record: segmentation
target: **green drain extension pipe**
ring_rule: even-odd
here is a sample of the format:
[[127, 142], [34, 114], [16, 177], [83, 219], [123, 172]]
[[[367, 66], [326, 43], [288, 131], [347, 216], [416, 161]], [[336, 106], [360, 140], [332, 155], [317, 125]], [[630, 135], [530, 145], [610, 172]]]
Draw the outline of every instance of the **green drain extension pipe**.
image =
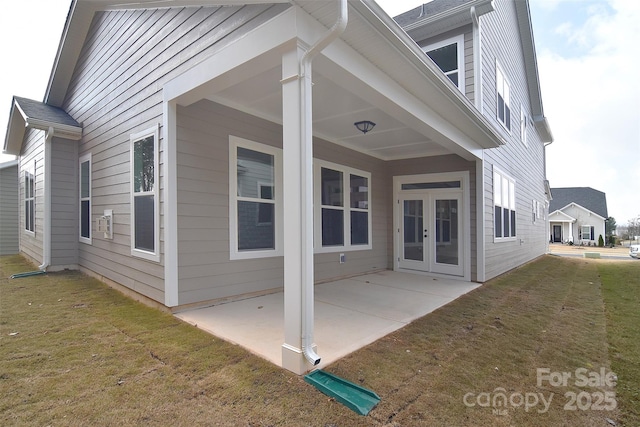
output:
[[42, 270], [38, 270], [36, 271], [26, 272], [22, 273], [18, 273], [11, 276], [9, 277], [12, 279], [22, 278], [27, 277], [39, 275], [46, 274], [46, 272]]

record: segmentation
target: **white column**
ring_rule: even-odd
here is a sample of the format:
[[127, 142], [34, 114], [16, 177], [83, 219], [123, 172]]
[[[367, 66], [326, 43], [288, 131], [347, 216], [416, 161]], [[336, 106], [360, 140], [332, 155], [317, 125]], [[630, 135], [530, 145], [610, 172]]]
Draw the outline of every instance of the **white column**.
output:
[[304, 52], [301, 48], [297, 47], [283, 55], [282, 66], [283, 124], [283, 167], [284, 245], [284, 329], [285, 341], [282, 347], [282, 367], [300, 375], [312, 367], [305, 359], [302, 348], [303, 318], [305, 312], [303, 306], [303, 289], [307, 286], [313, 286], [313, 225], [312, 196], [309, 192], [312, 180], [312, 148], [311, 139], [305, 137], [303, 132], [305, 108], [302, 101], [302, 83], [299, 73], [299, 62]]
[[177, 173], [177, 105], [175, 101], [164, 99], [163, 106], [163, 139], [164, 187], [164, 201], [163, 205], [164, 215], [165, 261], [165, 306], [172, 307], [179, 305], [178, 260], [178, 251], [177, 208], [178, 204]]
[[574, 242], [573, 229], [573, 223], [571, 222], [568, 223], [569, 231], [569, 240], [570, 242]]

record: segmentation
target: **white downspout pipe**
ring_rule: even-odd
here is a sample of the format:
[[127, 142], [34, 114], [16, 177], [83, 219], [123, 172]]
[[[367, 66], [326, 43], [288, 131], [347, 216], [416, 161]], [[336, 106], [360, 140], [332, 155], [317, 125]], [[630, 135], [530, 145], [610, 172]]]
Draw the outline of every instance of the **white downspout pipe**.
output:
[[482, 61], [481, 56], [482, 52], [481, 41], [481, 34], [479, 17], [475, 8], [475, 6], [472, 6], [470, 11], [473, 24], [473, 51], [474, 73], [474, 106], [480, 111], [482, 111]]
[[54, 135], [54, 128], [50, 126], [45, 135], [44, 150], [44, 197], [43, 241], [43, 263], [38, 267], [42, 271], [46, 271], [51, 262], [51, 187], [52, 189], [51, 180], [52, 175], [51, 170], [51, 149], [52, 139]]
[[312, 140], [313, 136], [312, 119], [312, 61], [320, 52], [339, 37], [346, 29], [348, 18], [348, 9], [347, 0], [340, 0], [340, 15], [333, 26], [325, 36], [314, 44], [303, 56], [300, 61], [300, 80], [301, 88], [300, 92], [301, 126], [301, 171], [304, 180], [301, 184], [301, 200], [303, 204], [302, 215], [302, 232], [301, 239], [302, 249], [302, 299], [301, 303], [302, 311], [302, 350], [306, 359], [314, 366], [320, 363], [320, 358], [313, 348], [314, 312], [314, 282], [313, 205], [313, 173]]

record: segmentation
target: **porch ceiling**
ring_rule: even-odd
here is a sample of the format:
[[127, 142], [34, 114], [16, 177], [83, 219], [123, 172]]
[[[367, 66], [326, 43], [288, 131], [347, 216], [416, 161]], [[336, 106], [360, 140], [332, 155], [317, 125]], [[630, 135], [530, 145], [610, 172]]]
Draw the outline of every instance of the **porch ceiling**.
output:
[[[314, 136], [386, 160], [447, 154], [451, 152], [422, 134], [401, 122], [401, 117], [394, 117], [378, 106], [366, 101], [348, 88], [338, 84], [334, 79], [315, 70], [313, 74], [313, 120]], [[283, 106], [281, 86], [281, 67], [277, 66], [218, 92], [204, 95], [211, 100], [281, 124]], [[353, 124], [363, 120], [369, 120], [377, 124], [373, 130], [364, 135]]]

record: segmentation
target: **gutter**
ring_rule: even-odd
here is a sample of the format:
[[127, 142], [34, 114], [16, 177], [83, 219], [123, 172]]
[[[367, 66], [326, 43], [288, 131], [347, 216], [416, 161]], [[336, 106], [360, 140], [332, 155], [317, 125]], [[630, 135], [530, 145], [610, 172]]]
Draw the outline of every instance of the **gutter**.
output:
[[301, 333], [302, 351], [306, 359], [315, 367], [322, 360], [313, 348], [314, 310], [314, 295], [313, 210], [313, 169], [312, 140], [313, 136], [312, 119], [312, 61], [319, 53], [337, 39], [345, 31], [348, 20], [348, 7], [347, 0], [340, 0], [340, 7], [339, 16], [335, 23], [326, 35], [315, 43], [303, 56], [300, 60], [299, 69], [301, 88], [300, 92], [301, 126], [301, 166], [304, 179], [301, 186], [301, 199], [304, 205], [302, 211], [302, 233], [301, 238], [303, 250], [301, 256], [302, 271], [301, 294], [302, 322]]
[[51, 187], [51, 180], [52, 176], [51, 169], [51, 147], [52, 139], [54, 135], [54, 128], [50, 126], [45, 135], [44, 156], [44, 208], [43, 231], [43, 263], [38, 267], [40, 271], [46, 272], [46, 269], [50, 266], [51, 260]]

